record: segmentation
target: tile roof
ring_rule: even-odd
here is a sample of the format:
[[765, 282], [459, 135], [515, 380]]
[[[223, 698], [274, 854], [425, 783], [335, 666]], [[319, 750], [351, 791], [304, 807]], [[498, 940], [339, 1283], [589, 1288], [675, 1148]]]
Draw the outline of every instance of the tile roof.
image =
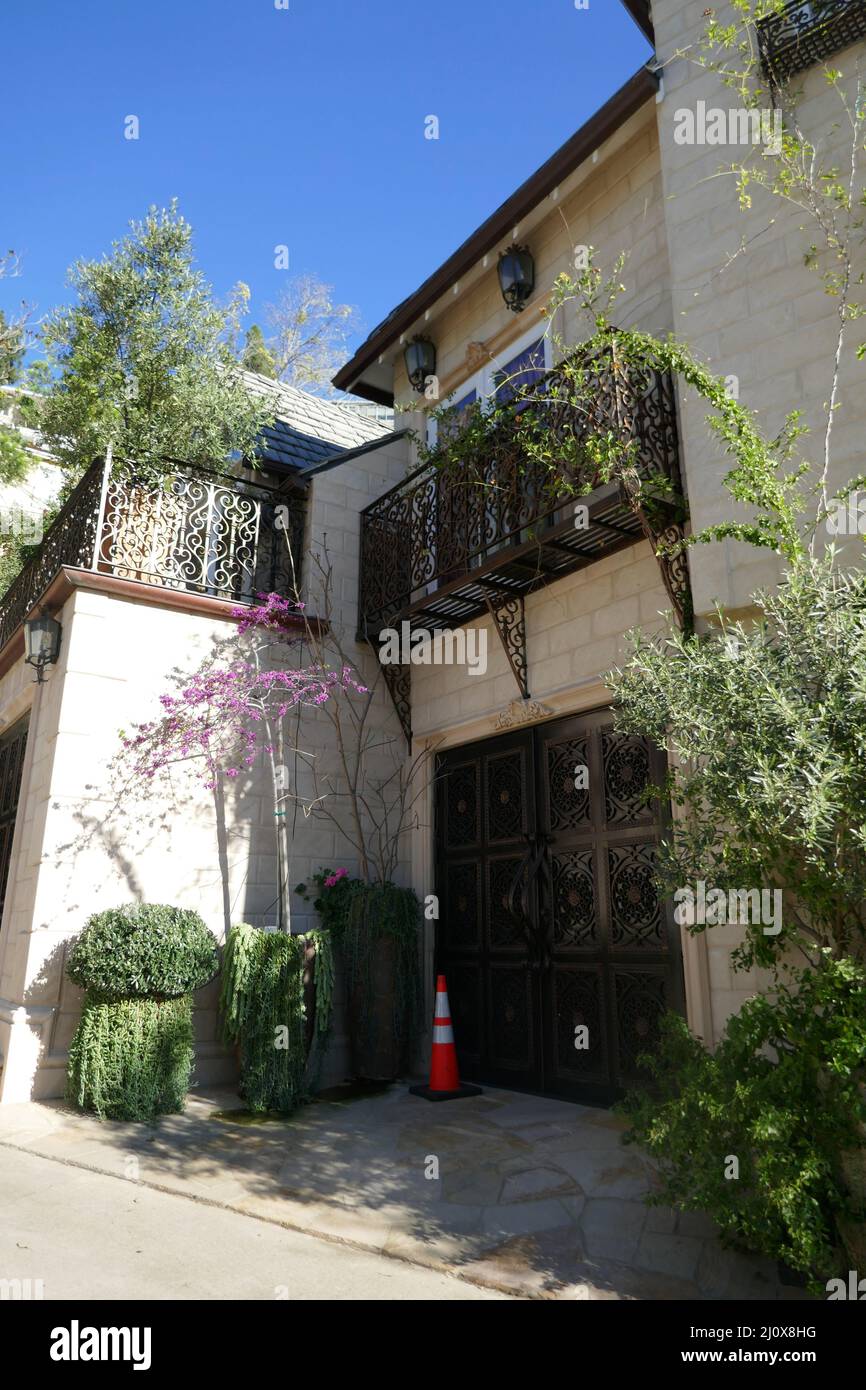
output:
[[393, 427], [357, 413], [336, 402], [318, 397], [294, 387], [244, 369], [241, 376], [249, 392], [272, 399], [276, 419], [262, 431], [259, 454], [264, 461], [292, 468], [307, 468], [331, 456], [339, 449], [354, 449], [390, 434]]

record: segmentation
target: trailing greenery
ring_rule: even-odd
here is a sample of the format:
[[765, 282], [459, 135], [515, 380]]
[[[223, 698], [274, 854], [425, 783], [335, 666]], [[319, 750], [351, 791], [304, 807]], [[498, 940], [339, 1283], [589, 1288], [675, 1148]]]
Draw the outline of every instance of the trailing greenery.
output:
[[320, 1059], [330, 1026], [333, 991], [333, 964], [329, 934], [319, 931], [301, 935], [264, 931], [244, 923], [232, 927], [225, 950], [221, 1003], [225, 1041], [238, 1045], [241, 1077], [240, 1093], [251, 1111], [289, 1113], [308, 1096], [310, 1088], [307, 1064], [307, 1019], [304, 994], [304, 977], [307, 945], [315, 944], [316, 1013], [314, 1047]]
[[88, 993], [69, 1052], [67, 1097], [70, 1102], [105, 1119], [151, 1121], [161, 1114], [182, 1111], [193, 1061], [193, 1034], [191, 1001], [188, 995], [159, 1000], [139, 997], [103, 999], [95, 993]]
[[632, 1094], [621, 1107], [632, 1122], [626, 1141], [642, 1144], [659, 1163], [662, 1185], [650, 1202], [710, 1213], [728, 1240], [763, 1253], [817, 1279], [826, 1279], [838, 1265], [838, 1224], [850, 1217], [866, 1221], [866, 1210], [858, 1210], [843, 1175], [840, 1156], [862, 1144], [866, 1114], [866, 972], [849, 959], [835, 960], [825, 951], [817, 967], [801, 970], [779, 985], [775, 999], [761, 994], [747, 1001], [729, 1025], [714, 1055], [689, 1033], [685, 1020], [670, 1014], [663, 1024], [663, 1042], [658, 1054], [642, 1059], [656, 1081], [655, 1091]]
[[97, 913], [89, 918], [84, 930], [69, 952], [67, 973], [74, 983], [105, 998], [138, 997], [164, 998], [181, 996], [201, 987], [214, 977], [218, 968], [217, 943], [197, 912], [159, 904], [132, 903]]
[[311, 902], [319, 915], [324, 929], [333, 939], [343, 965], [349, 997], [359, 990], [361, 1031], [371, 1043], [378, 1024], [374, 1003], [374, 961], [383, 941], [393, 941], [395, 948], [395, 988], [391, 1004], [391, 1030], [403, 1053], [407, 1052], [420, 1029], [422, 993], [420, 939], [421, 907], [414, 890], [389, 883], [371, 883], [347, 877], [346, 872], [321, 869], [313, 880], [318, 890], [315, 896], [305, 883], [298, 885], [296, 892]]
[[67, 1096], [71, 1102], [104, 1118], [146, 1121], [183, 1108], [193, 1062], [192, 991], [209, 982], [219, 966], [215, 939], [196, 912], [164, 905], [135, 903], [93, 914], [68, 954], [67, 973], [71, 980], [86, 991], [82, 1014], [69, 1051]]

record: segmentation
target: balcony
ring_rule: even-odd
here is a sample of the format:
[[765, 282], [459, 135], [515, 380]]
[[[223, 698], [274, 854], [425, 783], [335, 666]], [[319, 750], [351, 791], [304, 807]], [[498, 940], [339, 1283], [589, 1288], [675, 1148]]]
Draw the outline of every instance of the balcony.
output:
[[[460, 435], [451, 441], [447, 458], [440, 452], [361, 512], [359, 638], [376, 645], [380, 631], [403, 623], [432, 632], [457, 628], [483, 614], [491, 615], [524, 700], [529, 698], [525, 644], [524, 596], [644, 537], [656, 547], [680, 538], [686, 513], [680, 478], [674, 391], [669, 376], [653, 369], [630, 370], [617, 360], [614, 344], [587, 358], [577, 354], [517, 398], [486, 436], [482, 458], [476, 445], [463, 462], [453, 462]], [[605, 481], [596, 445], [608, 438], [627, 448], [641, 488], [628, 490], [617, 481]], [[688, 569], [682, 556], [661, 561], [661, 574], [679, 620], [689, 621]], [[384, 666], [384, 675], [407, 738], [411, 739], [410, 668]], [[548, 442], [564, 441], [563, 464], [555, 471], [536, 461], [524, 441], [534, 433], [533, 418]], [[580, 374], [581, 392], [575, 393], [575, 366]], [[586, 508], [578, 519], [576, 505]]]
[[46, 533], [38, 551], [0, 600], [0, 652], [64, 566], [82, 569], [128, 581], [241, 603], [251, 602], [258, 591], [292, 594], [300, 575], [294, 575], [289, 548], [298, 568], [302, 551], [304, 518], [303, 500], [264, 483], [250, 482], [225, 474], [181, 465], [160, 490], [136, 485], [115, 476], [107, 477], [103, 462], [98, 460], [81, 480]]
[[[552, 487], [550, 470], [525, 457], [520, 446], [520, 418], [525, 410], [545, 411], [542, 417], [551, 437], [586, 443], [615, 431], [634, 441], [638, 472], [644, 480], [661, 477], [670, 485], [670, 495], [658, 506], [672, 517], [683, 516], [674, 396], [670, 378], [652, 370], [630, 378], [606, 351], [588, 366], [593, 400], [589, 410], [573, 405], [573, 391], [559, 368], [549, 373], [514, 408], [486, 460], [456, 465], [433, 458], [365, 509], [361, 515], [360, 637], [374, 639], [382, 628], [403, 620], [429, 629], [459, 627], [488, 609], [491, 591], [507, 598], [526, 594], [648, 534], [646, 525], [615, 482], [601, 484], [589, 450], [556, 491]], [[576, 526], [575, 504], [586, 505], [588, 525]]]
[[771, 82], [778, 86], [784, 85], [792, 76], [823, 60], [866, 36], [866, 0], [800, 0], [800, 3], [791, 3], [757, 22], [758, 45], [765, 73]]

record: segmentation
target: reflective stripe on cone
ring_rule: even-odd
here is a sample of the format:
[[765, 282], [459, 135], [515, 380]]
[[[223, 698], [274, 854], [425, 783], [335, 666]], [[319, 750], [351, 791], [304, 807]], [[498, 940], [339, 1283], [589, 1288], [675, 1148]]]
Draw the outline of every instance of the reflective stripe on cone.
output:
[[409, 1093], [431, 1101], [444, 1101], [481, 1095], [481, 1087], [459, 1081], [454, 1034], [450, 1012], [445, 975], [439, 975], [437, 980], [432, 1036], [430, 1086], [414, 1085], [409, 1087]]

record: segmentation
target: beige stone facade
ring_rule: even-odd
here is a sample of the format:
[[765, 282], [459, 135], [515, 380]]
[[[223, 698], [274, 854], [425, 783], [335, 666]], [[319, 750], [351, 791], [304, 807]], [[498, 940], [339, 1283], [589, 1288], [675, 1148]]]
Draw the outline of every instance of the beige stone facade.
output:
[[[618, 322], [660, 334], [676, 330], [718, 374], [736, 376], [742, 401], [756, 410], [770, 433], [795, 406], [817, 427], [829, 388], [835, 309], [801, 261], [808, 239], [796, 216], [771, 216], [761, 199], [744, 215], [731, 182], [714, 176], [730, 151], [675, 142], [675, 113], [700, 101], [727, 108], [733, 98], [714, 76], [676, 53], [699, 35], [702, 8], [681, 0], [652, 0], [657, 56], [664, 78], [575, 163], [490, 246], [392, 333], [382, 329], [369, 363], [359, 352], [353, 386], [395, 398], [398, 426], [426, 433], [426, 416], [405, 374], [402, 349], [416, 333], [436, 342], [440, 398], [456, 398], [483, 372], [493, 372], [548, 326], [542, 312], [557, 274], [573, 271], [576, 248], [593, 246], [604, 269], [627, 253]], [[255, 784], [241, 790], [231, 807], [228, 885], [216, 857], [212, 799], [186, 788], [183, 806], [157, 814], [137, 803], [107, 822], [108, 766], [119, 728], [149, 716], [171, 673], [232, 632], [229, 620], [73, 583], [62, 612], [64, 636], [61, 660], [42, 686], [33, 685], [19, 657], [0, 678], [0, 734], [29, 709], [31, 724], [0, 948], [0, 1100], [58, 1093], [78, 1002], [62, 977], [62, 946], [92, 910], [132, 897], [196, 906], [220, 936], [232, 920], [266, 921], [276, 879], [266, 796]], [[602, 676], [624, 656], [628, 630], [663, 631], [670, 604], [648, 541], [636, 541], [528, 595], [526, 605], [527, 676], [535, 721], [596, 709], [609, 699]], [[307, 545], [316, 554], [326, 546], [334, 566], [335, 617], [363, 672], [373, 658], [357, 641], [360, 512], [417, 462], [409, 438], [390, 435], [312, 476]], [[483, 675], [448, 665], [417, 666], [411, 671], [414, 751], [472, 743], [508, 727], [519, 691], [490, 619], [482, 620], [489, 662]], [[738, 929], [720, 927], [704, 938], [683, 934], [686, 1011], [695, 1031], [712, 1043], [759, 980], [731, 972], [730, 954]], [[731, 517], [732, 504], [721, 483], [727, 464], [706, 428], [701, 403], [678, 390], [679, 459], [694, 528]], [[691, 553], [691, 585], [699, 620], [711, 614], [716, 601], [745, 610], [756, 587], [774, 580], [773, 562], [741, 545], [725, 544]], [[401, 856], [401, 877], [423, 897], [434, 891], [434, 820], [432, 784]], [[504, 305], [495, 272], [498, 253], [514, 239], [531, 246], [536, 266], [536, 295], [519, 316]], [[296, 882], [327, 862], [356, 868], [351, 849], [312, 818], [296, 829], [291, 873]], [[837, 426], [839, 476], [857, 473], [866, 405], [846, 365]], [[199, 1077], [227, 1076], [232, 1064], [218, 1045], [213, 991], [198, 1007]], [[834, 100], [818, 70], [804, 73], [804, 127], [830, 142]], [[561, 310], [552, 330], [570, 348], [592, 330]], [[397, 717], [383, 690], [377, 710], [388, 738], [400, 735]], [[345, 1041], [338, 1026], [329, 1066], [332, 1080], [343, 1074]], [[834, 58], [850, 80], [864, 54], [859, 44]], [[432, 975], [433, 923], [427, 923], [426, 963]], [[808, 446], [821, 459], [818, 430]], [[310, 920], [298, 903], [297, 927]]]

